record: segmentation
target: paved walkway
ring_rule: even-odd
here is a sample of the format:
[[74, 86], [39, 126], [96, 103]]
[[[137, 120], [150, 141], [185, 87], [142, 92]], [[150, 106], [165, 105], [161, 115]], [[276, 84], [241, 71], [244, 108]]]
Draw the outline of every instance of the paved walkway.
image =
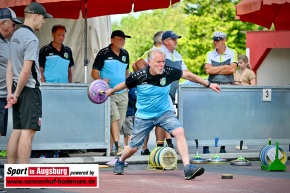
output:
[[[148, 156], [140, 156], [140, 149], [135, 155], [128, 159], [129, 167], [125, 167], [125, 176], [119, 176], [113, 175], [113, 168], [100, 168], [99, 185], [99, 189], [90, 189], [86, 188], [78, 189], [65, 188], [57, 189], [5, 189], [10, 193], [29, 193], [33, 192], [40, 193], [92, 193], [97, 192], [106, 193], [110, 193], [114, 192], [119, 193], [153, 193], [157, 192], [162, 193], [190, 193], [194, 192], [203, 193], [223, 193], [227, 192], [232, 193], [290, 193], [290, 161], [288, 160], [286, 164], [288, 169], [287, 171], [269, 172], [260, 169], [260, 161], [252, 161], [252, 166], [231, 166], [229, 162], [225, 164], [202, 164], [198, 165], [205, 168], [205, 173], [201, 176], [193, 180], [184, 180], [183, 167], [181, 163], [178, 163], [178, 170], [148, 170]], [[94, 163], [103, 164], [115, 158], [97, 155], [98, 153], [89, 152], [84, 154], [74, 154], [75, 157], [65, 158], [46, 158], [42, 159], [38, 158], [31, 159], [31, 163]], [[237, 158], [241, 152], [234, 149], [234, 147], [227, 147], [228, 153], [219, 155], [223, 158], [232, 159]], [[243, 151], [243, 156], [247, 158], [252, 158], [258, 160], [260, 147], [252, 150], [250, 146], [248, 150]], [[215, 152], [215, 148], [211, 149], [212, 154], [200, 154], [204, 159], [211, 158]], [[153, 135], [149, 143], [150, 151], [155, 147], [155, 139]], [[233, 179], [221, 179], [221, 174], [233, 174]], [[192, 145], [190, 148], [190, 157], [192, 158], [197, 151]], [[0, 162], [6, 163], [5, 158]], [[4, 185], [0, 183], [0, 189]]]
[[[110, 193], [114, 192], [123, 193], [147, 193], [151, 192], [170, 193], [190, 193], [194, 192], [205, 193], [226, 193], [224, 192], [234, 193], [289, 193], [290, 187], [290, 172], [271, 172], [260, 170], [260, 161], [254, 161], [251, 166], [246, 166], [240, 167], [236, 166], [232, 166], [228, 163], [224, 164], [202, 164], [198, 165], [205, 168], [205, 173], [201, 176], [193, 180], [184, 180], [183, 167], [181, 163], [178, 164], [178, 170], [147, 170], [147, 164], [133, 164], [126, 168], [125, 169], [125, 175], [113, 175], [113, 168], [100, 169], [99, 184], [99, 189], [89, 189], [85, 188], [81, 189], [12, 189], [6, 189], [7, 192], [16, 193], [28, 193], [32, 192], [43, 193], [91, 193], [95, 192]], [[233, 179], [221, 179], [221, 174], [233, 174]], [[290, 166], [289, 161], [287, 164], [288, 170]]]

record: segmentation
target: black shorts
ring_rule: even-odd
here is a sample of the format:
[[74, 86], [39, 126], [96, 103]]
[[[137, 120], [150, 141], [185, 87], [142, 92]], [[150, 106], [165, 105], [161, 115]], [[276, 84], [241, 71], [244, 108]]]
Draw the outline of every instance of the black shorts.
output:
[[[42, 101], [41, 92], [39, 88], [33, 88], [27, 87], [25, 86], [22, 91], [19, 97], [18, 96], [18, 101], [17, 103], [13, 105], [13, 128], [16, 129], [33, 129], [37, 131], [40, 131], [41, 122], [42, 114]], [[13, 83], [13, 93], [15, 90], [15, 86]]]
[[4, 106], [6, 106], [7, 102], [6, 103], [6, 98], [0, 98], [0, 130], [1, 136], [6, 136], [7, 132], [7, 128], [8, 116], [8, 109], [5, 109]]

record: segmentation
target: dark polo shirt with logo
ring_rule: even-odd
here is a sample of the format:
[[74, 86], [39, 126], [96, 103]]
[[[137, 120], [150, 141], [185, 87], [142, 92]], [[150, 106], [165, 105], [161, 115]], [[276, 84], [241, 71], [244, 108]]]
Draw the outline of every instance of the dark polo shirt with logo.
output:
[[[120, 83], [124, 82], [126, 78], [126, 71], [129, 67], [129, 54], [125, 49], [121, 49], [120, 52], [119, 56], [118, 56], [112, 51], [110, 47], [112, 45], [109, 45], [109, 46], [100, 50], [97, 55], [92, 68], [97, 70], [100, 71], [100, 77], [103, 79], [110, 79], [109, 86], [112, 88], [119, 84]], [[116, 93], [121, 93], [125, 91], [126, 90], [123, 90]]]
[[60, 52], [55, 48], [52, 45], [52, 41], [51, 43], [42, 47], [39, 54], [39, 63], [40, 67], [44, 68], [44, 77], [46, 82], [67, 83], [68, 83], [68, 69], [74, 66], [74, 61], [71, 50], [68, 46], [62, 45]]
[[161, 75], [153, 76], [149, 73], [149, 65], [147, 67], [138, 71], [134, 73], [126, 79], [126, 84], [129, 89], [132, 88], [137, 87], [137, 101], [136, 105], [137, 111], [135, 116], [144, 119], [151, 119], [156, 118], [160, 116], [165, 112], [170, 110], [172, 111], [171, 103], [169, 95], [170, 88], [170, 84], [175, 81], [180, 79], [182, 77], [183, 71], [179, 69], [167, 66], [164, 67], [164, 71]]

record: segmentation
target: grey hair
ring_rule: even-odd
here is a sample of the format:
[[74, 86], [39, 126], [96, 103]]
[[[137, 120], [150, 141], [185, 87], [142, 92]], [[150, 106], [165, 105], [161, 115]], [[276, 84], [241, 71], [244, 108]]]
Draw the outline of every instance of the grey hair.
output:
[[155, 33], [153, 40], [154, 41], [154, 45], [159, 44], [157, 43], [161, 43], [162, 39], [162, 36], [164, 32], [165, 31], [157, 31], [159, 32]]
[[165, 58], [166, 58], [166, 54], [162, 49], [158, 48], [153, 48], [149, 51], [148, 56], [148, 60], [153, 60], [154, 58], [155, 53], [159, 53]]

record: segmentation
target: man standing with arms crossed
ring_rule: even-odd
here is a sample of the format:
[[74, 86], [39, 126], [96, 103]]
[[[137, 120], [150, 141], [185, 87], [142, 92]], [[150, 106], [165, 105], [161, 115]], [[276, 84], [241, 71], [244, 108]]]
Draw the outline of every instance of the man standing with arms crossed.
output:
[[[238, 65], [238, 56], [237, 51], [226, 46], [226, 34], [223, 32], [215, 32], [212, 39], [213, 39], [214, 50], [207, 52], [205, 60], [205, 64], [204, 68], [206, 73], [209, 75], [208, 80], [208, 81], [212, 83], [216, 83], [220, 85], [233, 85], [234, 83], [234, 74]], [[220, 151], [220, 153], [226, 153], [225, 146], [221, 146]], [[211, 153], [209, 152], [209, 148], [208, 146], [204, 146], [204, 153]]]
[[35, 2], [33, 2], [24, 8], [24, 17], [25, 15], [24, 25], [19, 28], [13, 35], [11, 39], [11, 55], [8, 62], [7, 73], [7, 88], [8, 92], [6, 109], [13, 105], [13, 129], [7, 145], [7, 160], [8, 164], [17, 164], [17, 160], [19, 164], [28, 164], [30, 159], [32, 144], [33, 139], [36, 131], [40, 131], [42, 112], [42, 100], [40, 88], [40, 75], [38, 59], [39, 49], [39, 41], [37, 37], [34, 33], [35, 30], [39, 31], [43, 23], [45, 23], [44, 18], [52, 18], [52, 15], [48, 14], [43, 6]]
[[214, 50], [207, 52], [205, 60], [205, 66], [204, 68], [206, 72], [209, 76], [208, 79], [210, 82], [215, 83], [222, 85], [233, 85], [234, 83], [234, 74], [238, 65], [238, 56], [237, 51], [226, 46], [226, 34], [223, 32], [215, 32], [213, 36], [213, 40]]

